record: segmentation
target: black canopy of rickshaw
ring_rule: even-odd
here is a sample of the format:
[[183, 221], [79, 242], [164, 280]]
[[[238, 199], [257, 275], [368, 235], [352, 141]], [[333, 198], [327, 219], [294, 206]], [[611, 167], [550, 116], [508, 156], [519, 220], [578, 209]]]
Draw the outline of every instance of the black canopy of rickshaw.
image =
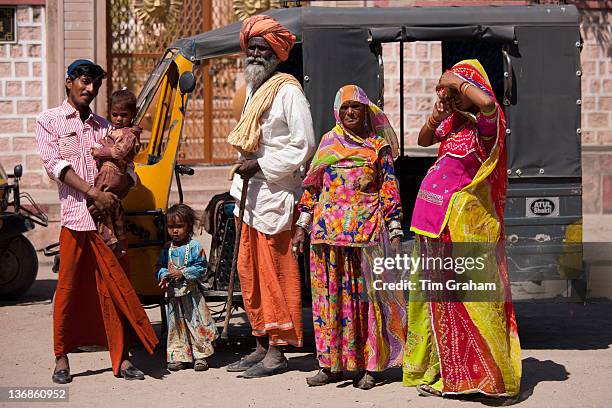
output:
[[[566, 25], [575, 26], [578, 19], [578, 11], [573, 5], [557, 6], [536, 5], [538, 6], [523, 6], [449, 7], [349, 8], [312, 7], [277, 9], [270, 10], [265, 13], [274, 18], [286, 27], [301, 40], [303, 31], [312, 28], [336, 28], [349, 27], [370, 29], [373, 41], [386, 42], [399, 40], [400, 28], [405, 26], [407, 41], [443, 40], [447, 38], [460, 39], [480, 39], [502, 41], [510, 41], [514, 38], [514, 26], [546, 25], [561, 26]], [[175, 41], [170, 47], [179, 50], [187, 59], [198, 60], [239, 52], [239, 33], [241, 21], [221, 28]]]
[[[504, 79], [502, 102], [506, 120], [507, 168], [509, 181], [505, 219], [505, 233], [520, 251], [509, 257], [509, 271], [512, 281], [558, 279], [570, 279], [560, 273], [560, 255], [567, 256], [566, 241], [571, 242], [582, 221], [581, 156], [581, 76], [580, 51], [582, 47], [579, 12], [573, 5], [537, 5], [525, 6], [362, 8], [311, 7], [269, 10], [265, 12], [287, 27], [298, 39], [304, 91], [310, 103], [315, 135], [320, 136], [334, 125], [332, 107], [336, 90], [348, 83], [358, 84], [379, 105], [396, 101], [384, 101], [385, 69], [390, 73], [388, 84], [399, 85], [397, 96], [404, 95], [402, 76], [391, 76], [403, 67], [398, 58], [391, 58], [383, 65], [383, 53], [377, 43], [420, 41], [442, 41], [442, 49], [453, 50], [461, 42], [481, 46], [480, 41], [488, 41], [503, 65], [500, 73]], [[230, 25], [191, 37], [175, 41], [170, 47], [194, 62], [239, 52], [240, 21]], [[410, 210], [420, 181], [416, 157], [402, 157], [395, 163], [400, 185], [405, 224], [410, 221]], [[529, 211], [535, 198], [548, 202], [554, 210], [546, 218]], [[539, 242], [548, 238], [552, 247], [525, 246], [525, 242]], [[398, 108], [407, 109], [399, 99]], [[582, 250], [579, 245], [576, 253], [582, 256]], [[403, 44], [398, 44], [397, 50], [404, 50]], [[412, 177], [417, 184], [409, 184]]]
[[[288, 28], [301, 42], [304, 90], [310, 102], [315, 134], [320, 136], [334, 125], [332, 107], [335, 93], [343, 84], [352, 83], [361, 86], [375, 102], [383, 106], [384, 76], [381, 57], [370, 48], [371, 43], [420, 41], [473, 42], [488, 41], [507, 47], [505, 73], [504, 109], [507, 121], [509, 178], [536, 178], [581, 177], [580, 137], [581, 97], [580, 35], [578, 10], [572, 5], [537, 5], [529, 6], [355, 8], [314, 7], [275, 9], [265, 12]], [[227, 26], [174, 42], [171, 47], [193, 62], [240, 52], [239, 39], [240, 21]], [[349, 60], [352, 69], [346, 69]]]

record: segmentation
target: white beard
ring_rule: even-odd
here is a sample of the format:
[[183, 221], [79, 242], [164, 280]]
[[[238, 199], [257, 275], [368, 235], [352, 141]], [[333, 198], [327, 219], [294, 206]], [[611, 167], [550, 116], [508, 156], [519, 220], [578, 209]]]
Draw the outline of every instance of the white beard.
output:
[[[245, 57], [245, 65], [244, 76], [247, 83], [252, 89], [256, 89], [260, 86], [275, 72], [280, 61], [274, 54], [270, 59], [266, 59], [259, 57]], [[254, 60], [262, 63], [262, 65], [253, 63]]]

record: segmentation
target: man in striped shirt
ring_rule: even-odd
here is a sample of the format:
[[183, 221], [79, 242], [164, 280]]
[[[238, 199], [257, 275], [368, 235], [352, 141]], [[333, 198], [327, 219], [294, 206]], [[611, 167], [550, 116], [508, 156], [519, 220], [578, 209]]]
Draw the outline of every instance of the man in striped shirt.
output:
[[72, 381], [67, 354], [79, 346], [100, 345], [109, 347], [114, 375], [128, 379], [144, 379], [144, 374], [130, 363], [128, 351], [130, 342], [127, 333], [133, 330], [151, 354], [158, 340], [122, 265], [127, 266], [127, 258], [123, 256], [121, 264], [98, 234], [96, 226], [87, 206], [88, 197], [94, 204], [91, 209], [94, 213], [109, 211], [119, 202], [113, 193], [100, 191], [93, 186], [97, 168], [91, 153], [92, 147], [99, 147], [110, 126], [107, 120], [93, 113], [89, 106], [97, 94], [106, 73], [101, 67], [88, 60], [77, 60], [68, 67], [65, 82], [67, 97], [59, 107], [42, 112], [37, 119], [36, 139], [43, 164], [50, 178], [57, 183], [61, 205], [60, 268], [54, 304], [54, 349], [56, 364], [52, 378], [54, 382], [64, 384]]

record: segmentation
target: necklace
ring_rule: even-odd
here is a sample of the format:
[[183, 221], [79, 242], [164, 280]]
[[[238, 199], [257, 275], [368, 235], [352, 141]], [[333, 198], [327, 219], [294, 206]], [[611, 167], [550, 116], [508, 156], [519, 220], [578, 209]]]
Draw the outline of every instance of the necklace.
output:
[[181, 248], [179, 247], [174, 247], [173, 244], [170, 245], [168, 255], [169, 253], [169, 261], [175, 269], [179, 269], [183, 267], [187, 266], [189, 258], [190, 252], [190, 243], [189, 241], [186, 245], [185, 256], [184, 255], [183, 265], [176, 265], [172, 257], [172, 249], [177, 248]]

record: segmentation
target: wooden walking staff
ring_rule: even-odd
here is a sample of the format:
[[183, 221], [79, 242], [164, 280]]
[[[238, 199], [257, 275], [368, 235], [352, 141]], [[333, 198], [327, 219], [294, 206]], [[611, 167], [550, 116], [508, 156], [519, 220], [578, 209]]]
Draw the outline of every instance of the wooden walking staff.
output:
[[[238, 254], [239, 250], [245, 205], [249, 179], [247, 178], [243, 178], [242, 190], [240, 199], [238, 221], [236, 225], [236, 230], [232, 264], [230, 274], [228, 291], [226, 305], [226, 313], [223, 328], [221, 335], [221, 339], [228, 339], [229, 323], [232, 315], [233, 299], [234, 284], [237, 267]], [[232, 167], [229, 178], [232, 181], [236, 170], [241, 166], [240, 162]]]

